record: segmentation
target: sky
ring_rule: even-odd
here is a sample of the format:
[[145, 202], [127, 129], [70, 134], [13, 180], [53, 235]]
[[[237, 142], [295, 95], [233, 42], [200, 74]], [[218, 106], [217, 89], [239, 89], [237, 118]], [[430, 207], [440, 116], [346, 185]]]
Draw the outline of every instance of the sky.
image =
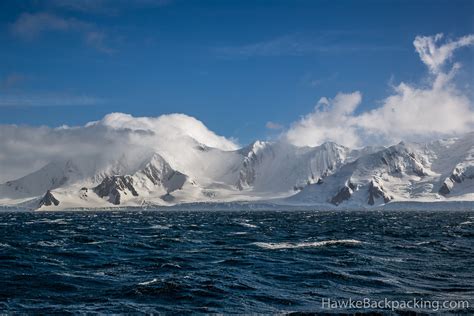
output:
[[164, 114], [181, 113], [197, 118], [211, 130], [239, 144], [247, 144], [253, 140], [283, 138], [297, 145], [316, 145], [330, 139], [352, 147], [375, 142], [389, 142], [414, 136], [419, 138], [460, 133], [473, 130], [472, 106], [474, 78], [474, 1], [276, 1], [86, 0], [2, 0], [0, 4], [0, 124], [59, 127], [63, 125], [82, 126], [116, 111], [139, 117], [157, 117]]

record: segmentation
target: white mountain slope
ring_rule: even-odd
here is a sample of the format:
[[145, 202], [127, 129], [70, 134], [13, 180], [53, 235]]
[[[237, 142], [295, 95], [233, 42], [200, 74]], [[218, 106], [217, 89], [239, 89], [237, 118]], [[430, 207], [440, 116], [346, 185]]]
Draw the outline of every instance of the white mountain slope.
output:
[[196, 202], [267, 201], [284, 205], [302, 205], [323, 204], [342, 207], [349, 206], [378, 206], [399, 201], [474, 201], [474, 133], [462, 137], [442, 140], [424, 144], [412, 144], [402, 143], [386, 148], [370, 147], [354, 150], [329, 142], [316, 147], [298, 147], [282, 142], [256, 142], [241, 149], [209, 147], [189, 135], [181, 135], [178, 142], [179, 146], [168, 142], [154, 143], [145, 150], [126, 149], [106, 161], [100, 161], [87, 156], [79, 156], [72, 159], [51, 162], [37, 171], [0, 185], [0, 205], [5, 205], [48, 210], [76, 208], [101, 208], [123, 206], [168, 205]]
[[239, 151], [245, 157], [239, 170], [239, 177], [236, 184], [238, 189], [243, 190], [253, 190], [259, 192], [276, 192], [297, 191], [309, 184], [315, 183], [319, 180], [334, 172], [345, 163], [352, 161], [359, 156], [359, 151], [352, 151], [349, 149], [331, 142], [327, 142], [318, 147], [299, 147], [286, 143], [279, 142], [273, 143], [267, 143], [258, 141], [249, 146]]
[[15, 198], [23, 198], [35, 196], [43, 194], [48, 190], [58, 188], [68, 183], [73, 178], [77, 176], [80, 172], [75, 164], [70, 160], [65, 161], [53, 161], [37, 171], [16, 180], [10, 181], [0, 185], [0, 196]]
[[309, 186], [299, 193], [289, 198], [285, 202], [292, 204], [330, 203], [336, 205], [379, 205], [394, 201], [430, 201], [461, 200], [474, 201], [474, 180], [473, 173], [474, 161], [473, 157], [474, 147], [474, 135], [470, 133], [461, 138], [444, 140], [425, 144], [411, 144], [401, 143], [371, 154], [362, 156], [353, 162], [346, 164], [319, 184]]

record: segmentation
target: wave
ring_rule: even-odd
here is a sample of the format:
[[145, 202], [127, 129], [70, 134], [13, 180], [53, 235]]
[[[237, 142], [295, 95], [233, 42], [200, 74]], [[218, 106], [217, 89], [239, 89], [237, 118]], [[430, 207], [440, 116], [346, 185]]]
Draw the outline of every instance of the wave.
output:
[[164, 230], [166, 229], [170, 229], [171, 226], [169, 225], [162, 225], [156, 224], [158, 225], [153, 225], [148, 228], [155, 229], [160, 229]]
[[143, 286], [144, 286], [156, 283], [158, 282], [158, 279], [155, 278], [153, 279], [152, 280], [139, 283], [138, 284], [138, 285]]
[[236, 224], [238, 224], [245, 227], [252, 228], [256, 228], [259, 226], [245, 222], [239, 222]]
[[333, 245], [353, 245], [363, 243], [357, 240], [351, 239], [344, 239], [342, 240], [330, 240], [314, 242], [289, 243], [286, 242], [278, 243], [255, 242], [253, 244], [261, 248], [274, 250], [283, 249], [305, 248], [312, 247], [321, 247]]

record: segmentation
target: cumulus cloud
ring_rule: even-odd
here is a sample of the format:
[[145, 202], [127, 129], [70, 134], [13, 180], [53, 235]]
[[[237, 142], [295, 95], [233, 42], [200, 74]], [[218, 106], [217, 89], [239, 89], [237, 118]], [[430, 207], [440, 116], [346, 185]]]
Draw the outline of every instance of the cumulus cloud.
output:
[[334, 99], [329, 99], [325, 97], [321, 98], [317, 104], [313, 112], [303, 117], [287, 131], [286, 136], [288, 141], [298, 146], [315, 146], [320, 144], [325, 141], [329, 140], [349, 146], [353, 146], [357, 145], [359, 140], [353, 122], [353, 112], [360, 103], [362, 98], [361, 92], [357, 92], [351, 93], [338, 93]]
[[239, 147], [236, 143], [212, 132], [201, 122], [192, 117], [181, 114], [164, 115], [157, 117], [135, 117], [121, 113], [113, 113], [106, 116], [101, 120], [89, 123], [84, 126], [76, 127], [63, 126], [58, 128], [18, 126], [14, 125], [0, 125], [0, 183], [17, 178], [34, 171], [53, 161], [61, 161], [72, 158], [76, 164], [78, 161], [85, 170], [98, 170], [126, 158], [125, 164], [132, 169], [142, 162], [145, 156], [158, 151], [165, 159], [175, 157], [171, 163], [177, 163], [176, 168], [186, 172], [188, 167], [184, 164], [195, 151], [197, 146], [205, 146], [219, 148], [225, 150], [232, 150]]
[[402, 82], [393, 87], [393, 94], [382, 100], [381, 106], [373, 110], [359, 114], [355, 114], [355, 110], [361, 102], [361, 93], [357, 91], [353, 93], [338, 93], [334, 99], [321, 98], [314, 111], [293, 124], [291, 128], [283, 134], [283, 138], [290, 142], [300, 146], [313, 146], [326, 141], [334, 141], [349, 146], [360, 146], [375, 142], [387, 144], [402, 140], [423, 140], [435, 137], [445, 136], [468, 132], [474, 128], [474, 112], [471, 100], [455, 84], [453, 79], [461, 66], [456, 63], [446, 73], [441, 69], [452, 57], [455, 50], [462, 47], [474, 44], [474, 35], [464, 36], [457, 40], [438, 45], [443, 36], [439, 34], [434, 36], [416, 37], [414, 45], [419, 54], [421, 59], [429, 69], [428, 84], [423, 86], [418, 86]]
[[112, 113], [107, 115], [100, 121], [87, 124], [89, 126], [98, 124], [99, 125], [115, 129], [148, 130], [152, 131], [162, 139], [168, 142], [172, 140], [184, 139], [188, 137], [204, 145], [225, 150], [233, 150], [238, 148], [235, 142], [224, 137], [217, 135], [211, 131], [200, 121], [190, 116], [183, 114], [174, 114], [162, 115], [158, 117], [134, 117], [130, 115], [121, 113]]

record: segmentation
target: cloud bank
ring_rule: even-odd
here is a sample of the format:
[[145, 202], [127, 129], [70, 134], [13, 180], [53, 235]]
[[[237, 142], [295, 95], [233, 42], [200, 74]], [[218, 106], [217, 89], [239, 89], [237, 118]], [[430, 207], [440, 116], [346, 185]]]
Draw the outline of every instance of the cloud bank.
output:
[[393, 94], [384, 99], [381, 106], [373, 110], [359, 114], [354, 114], [362, 99], [362, 94], [358, 91], [351, 93], [339, 93], [332, 99], [322, 97], [317, 104], [314, 111], [293, 124], [281, 137], [286, 140], [299, 146], [314, 146], [326, 141], [333, 141], [352, 147], [376, 143], [391, 143], [402, 140], [418, 140], [464, 133], [474, 129], [474, 112], [471, 101], [455, 84], [453, 80], [461, 65], [455, 62], [447, 72], [442, 69], [452, 58], [453, 54], [457, 49], [474, 44], [474, 35], [464, 36], [454, 41], [449, 41], [439, 45], [444, 35], [439, 34], [432, 36], [417, 36], [413, 43], [422, 61], [429, 69], [428, 86], [417, 86], [402, 82], [393, 87]]
[[113, 113], [106, 116], [101, 120], [89, 123], [84, 126], [76, 127], [63, 126], [58, 128], [18, 126], [14, 125], [0, 125], [0, 183], [14, 179], [36, 170], [53, 161], [61, 161], [74, 158], [74, 162], [81, 161], [88, 164], [94, 164], [93, 168], [99, 169], [126, 156], [129, 165], [142, 161], [144, 155], [150, 154], [156, 151], [165, 156], [183, 157], [190, 154], [195, 147], [201, 145], [218, 148], [224, 150], [232, 150], [240, 147], [235, 142], [212, 132], [201, 122], [192, 117], [182, 114], [173, 114], [156, 117], [134, 117], [130, 115], [121, 113]]

